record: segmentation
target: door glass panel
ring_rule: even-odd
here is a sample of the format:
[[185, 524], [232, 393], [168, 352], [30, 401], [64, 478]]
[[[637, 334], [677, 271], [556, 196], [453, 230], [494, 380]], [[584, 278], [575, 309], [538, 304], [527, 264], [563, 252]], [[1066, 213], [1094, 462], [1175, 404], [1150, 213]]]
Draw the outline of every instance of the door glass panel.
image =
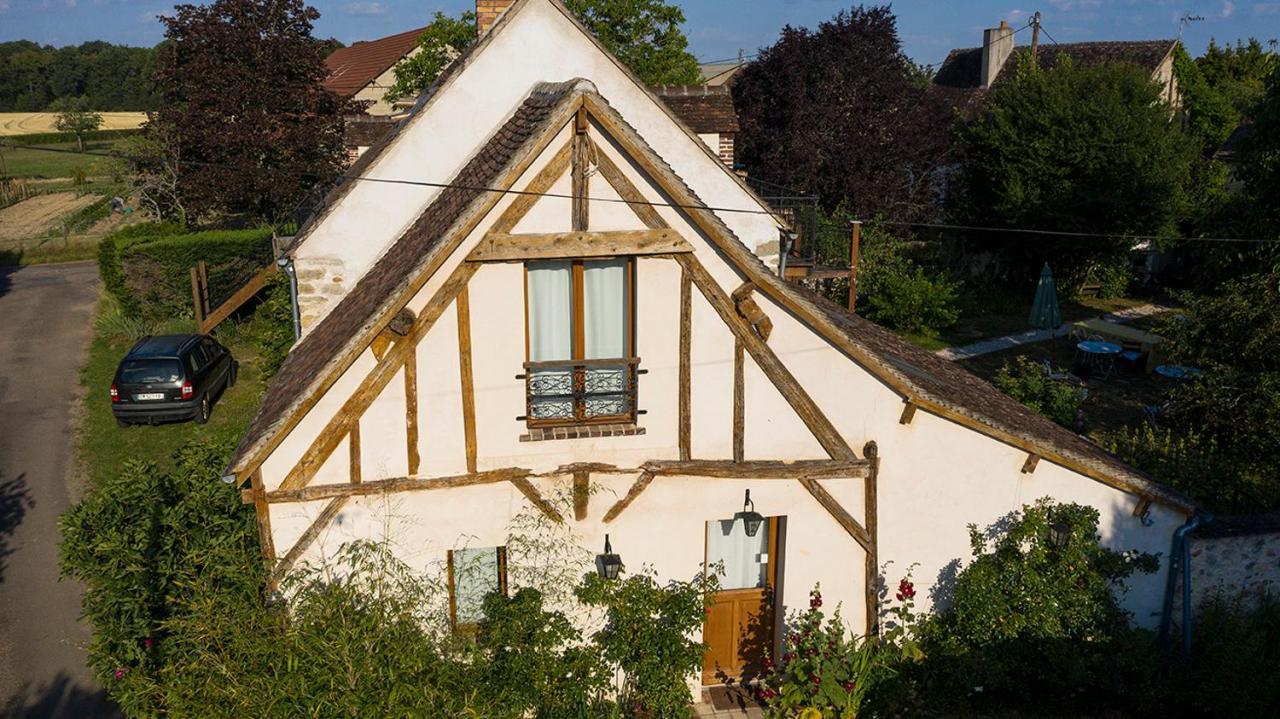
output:
[[[586, 359], [618, 359], [629, 357], [628, 338], [628, 261], [624, 259], [617, 260], [587, 261], [583, 263], [584, 346]], [[585, 413], [587, 417], [614, 416], [628, 413], [628, 386], [630, 375], [627, 364], [621, 364], [616, 367], [594, 367], [586, 370], [585, 383]]]
[[[572, 356], [572, 264], [566, 261], [528, 262], [528, 295], [529, 357], [531, 362], [570, 360]], [[573, 388], [571, 368], [567, 365], [564, 369], [544, 369], [530, 372], [530, 419], [573, 418]]]
[[723, 574], [720, 578], [722, 590], [766, 587], [769, 538], [769, 522], [765, 520], [754, 537], [747, 536], [743, 519], [711, 521], [707, 523], [707, 560], [709, 568], [713, 567], [719, 562], [723, 563]]

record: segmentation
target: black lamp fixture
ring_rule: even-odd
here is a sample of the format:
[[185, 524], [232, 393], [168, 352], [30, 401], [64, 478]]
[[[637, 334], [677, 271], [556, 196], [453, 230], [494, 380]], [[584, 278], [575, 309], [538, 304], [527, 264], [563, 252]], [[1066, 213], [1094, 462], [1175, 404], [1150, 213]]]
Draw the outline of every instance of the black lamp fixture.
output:
[[750, 490], [746, 489], [745, 495], [743, 511], [736, 513], [734, 519], [743, 519], [745, 531], [748, 537], [754, 537], [758, 532], [765, 519], [761, 514], [757, 513], [754, 509], [754, 504], [750, 497]]
[[1064, 523], [1058, 522], [1050, 525], [1048, 531], [1048, 542], [1051, 547], [1057, 548], [1061, 548], [1066, 546], [1071, 533], [1070, 527]]
[[597, 556], [597, 570], [600, 576], [607, 580], [616, 580], [620, 572], [623, 567], [623, 563], [619, 555], [613, 552], [608, 534], [606, 534], [603, 554]]

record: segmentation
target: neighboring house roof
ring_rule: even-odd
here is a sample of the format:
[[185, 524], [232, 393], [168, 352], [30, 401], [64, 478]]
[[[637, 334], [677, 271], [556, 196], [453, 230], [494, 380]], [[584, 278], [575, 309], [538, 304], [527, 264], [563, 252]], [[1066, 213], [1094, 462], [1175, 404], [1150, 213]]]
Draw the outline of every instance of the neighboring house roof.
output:
[[730, 85], [738, 73], [746, 64], [742, 62], [733, 62], [731, 63], [717, 63], [699, 64], [699, 70], [701, 78], [706, 85], [714, 86]]
[[352, 97], [393, 66], [416, 47], [418, 39], [427, 28], [423, 27], [371, 41], [361, 42], [336, 50], [324, 60], [329, 73], [323, 84], [326, 89], [345, 97]]
[[650, 88], [677, 117], [690, 129], [697, 133], [713, 133], [732, 134], [740, 131], [738, 119], [731, 95], [726, 86], [684, 85], [658, 85]]
[[702, 200], [586, 80], [556, 84], [540, 83], [501, 129], [491, 137], [451, 183], [326, 318], [293, 348], [268, 390], [260, 408], [232, 459], [230, 470], [242, 476], [274, 436], [282, 435], [308, 399], [326, 390], [347, 368], [342, 358], [351, 358], [399, 312], [398, 300], [427, 279], [419, 276], [434, 262], [440, 263], [463, 223], [492, 193], [467, 188], [493, 187], [494, 179], [509, 174], [517, 158], [527, 155], [534, 139], [547, 134], [556, 121], [566, 121], [579, 95], [590, 95], [623, 133], [621, 140], [635, 148], [657, 172], [655, 180], [695, 217], [703, 221], [709, 237], [758, 288], [807, 321], [857, 363], [926, 410], [1130, 492], [1191, 512], [1195, 504], [1180, 494], [1153, 481], [1089, 441], [1029, 409], [956, 364], [922, 350], [896, 334], [775, 276], [733, 233], [713, 211], [697, 209]]
[[[1082, 66], [1096, 66], [1108, 63], [1130, 63], [1154, 72], [1173, 49], [1177, 41], [1168, 39], [1146, 41], [1107, 41], [1040, 45], [1038, 62], [1043, 67], [1051, 67], [1061, 53], [1070, 55], [1075, 63]], [[946, 87], [977, 89], [981, 86], [982, 47], [952, 50], [935, 75], [934, 84]], [[1015, 49], [996, 77], [996, 83], [1016, 66], [1030, 52], [1030, 48], [1023, 46]]]

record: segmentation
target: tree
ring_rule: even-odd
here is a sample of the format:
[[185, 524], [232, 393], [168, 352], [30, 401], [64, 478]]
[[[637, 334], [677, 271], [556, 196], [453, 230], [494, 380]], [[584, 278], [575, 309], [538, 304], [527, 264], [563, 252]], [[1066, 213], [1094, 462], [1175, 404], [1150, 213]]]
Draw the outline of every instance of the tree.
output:
[[601, 42], [607, 49], [632, 70], [647, 84], [693, 84], [699, 82], [700, 74], [696, 59], [687, 52], [687, 39], [681, 28], [685, 20], [684, 12], [678, 7], [663, 0], [567, 0], [566, 5]]
[[894, 15], [886, 5], [842, 11], [813, 30], [786, 26], [775, 44], [761, 51], [756, 61], [745, 67], [732, 89], [742, 128], [737, 140], [738, 154], [754, 175], [818, 196], [828, 209], [840, 206], [862, 218], [914, 219], [934, 213], [941, 168], [947, 165], [953, 112], [945, 92], [930, 90], [916, 67], [902, 53]]
[[1251, 37], [1247, 42], [1239, 41], [1233, 46], [1220, 46], [1212, 39], [1203, 57], [1195, 59], [1208, 84], [1217, 91], [1240, 113], [1247, 116], [1264, 92], [1266, 78], [1280, 66], [1280, 54], [1276, 53], [1277, 42], [1274, 38], [1268, 42], [1266, 50], [1260, 41]]
[[78, 149], [84, 151], [84, 135], [98, 129], [102, 123], [102, 117], [100, 113], [90, 110], [87, 101], [82, 97], [80, 98], [60, 99], [51, 104], [49, 109], [57, 113], [54, 124], [58, 131], [74, 133], [76, 138]]
[[[680, 27], [685, 21], [683, 10], [662, 0], [568, 0], [567, 6], [603, 45], [648, 84], [690, 84], [699, 82], [699, 71], [696, 59], [687, 52], [687, 39]], [[419, 53], [402, 61], [394, 68], [395, 81], [384, 97], [389, 102], [419, 95], [427, 90], [449, 63], [476, 41], [475, 13], [467, 10], [454, 19], [437, 12], [419, 40]]]
[[1265, 92], [1253, 108], [1254, 127], [1243, 149], [1241, 172], [1252, 207], [1252, 211], [1259, 224], [1258, 231], [1260, 235], [1280, 241], [1280, 62], [1266, 81]]
[[325, 90], [321, 84], [327, 73], [323, 63], [324, 44], [311, 37], [312, 24], [320, 13], [298, 0], [218, 0], [207, 6], [179, 5], [175, 16], [162, 18], [167, 41], [160, 49], [157, 83], [165, 101], [149, 123], [149, 133], [157, 140], [174, 142], [164, 155], [181, 159], [178, 193], [189, 216], [195, 219], [214, 211], [242, 213], [268, 220], [278, 220], [291, 211], [309, 188], [338, 174], [344, 159], [342, 143], [343, 114], [356, 111], [356, 105]]
[[1134, 243], [1129, 234], [1173, 236], [1187, 205], [1186, 188], [1196, 147], [1171, 119], [1169, 107], [1162, 101], [1162, 86], [1152, 80], [1146, 69], [1119, 63], [1084, 69], [1065, 57], [1052, 68], [1035, 70], [1025, 65], [995, 87], [982, 113], [958, 127], [966, 158], [960, 174], [962, 190], [957, 209], [961, 220], [973, 225], [1101, 234], [1103, 238], [1034, 236], [1011, 233], [979, 238], [980, 248], [1000, 257], [1009, 276], [1031, 283], [1046, 260], [1066, 286], [1079, 285], [1093, 268], [1123, 262]]
[[474, 12], [466, 11], [456, 18], [449, 17], [437, 10], [433, 19], [418, 40], [418, 53], [399, 62], [393, 69], [395, 80], [385, 95], [385, 101], [392, 103], [404, 98], [419, 95], [431, 86], [443, 70], [476, 40], [476, 17]]

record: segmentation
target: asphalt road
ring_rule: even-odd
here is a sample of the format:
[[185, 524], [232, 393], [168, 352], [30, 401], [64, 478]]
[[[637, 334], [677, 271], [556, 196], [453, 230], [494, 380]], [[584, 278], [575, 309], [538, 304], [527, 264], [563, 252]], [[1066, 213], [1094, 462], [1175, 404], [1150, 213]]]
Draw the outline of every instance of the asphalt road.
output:
[[84, 663], [89, 631], [79, 620], [81, 591], [75, 583], [59, 581], [57, 519], [80, 494], [73, 477], [74, 447], [71, 423], [79, 392], [79, 372], [91, 334], [91, 317], [98, 293], [98, 274], [94, 262], [0, 268], [0, 715], [11, 717], [116, 717]]

